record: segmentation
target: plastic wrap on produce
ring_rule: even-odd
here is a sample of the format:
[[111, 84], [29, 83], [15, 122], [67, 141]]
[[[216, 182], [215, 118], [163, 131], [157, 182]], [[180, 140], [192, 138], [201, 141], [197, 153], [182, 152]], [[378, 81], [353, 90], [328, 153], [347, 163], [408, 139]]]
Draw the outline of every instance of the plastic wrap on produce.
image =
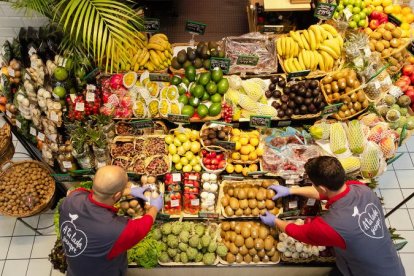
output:
[[236, 37], [233, 36], [224, 38], [226, 57], [230, 59], [231, 63], [230, 67], [229, 74], [242, 73], [246, 73], [263, 74], [277, 72], [277, 59], [276, 59], [274, 43], [266, 36], [256, 32], [257, 33], [250, 33]]

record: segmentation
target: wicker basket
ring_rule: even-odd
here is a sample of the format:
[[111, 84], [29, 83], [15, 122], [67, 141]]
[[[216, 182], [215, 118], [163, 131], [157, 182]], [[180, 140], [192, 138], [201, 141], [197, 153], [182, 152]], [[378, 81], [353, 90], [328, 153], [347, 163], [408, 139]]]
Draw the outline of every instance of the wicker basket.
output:
[[0, 179], [3, 179], [9, 176], [15, 168], [28, 164], [34, 164], [41, 169], [47, 174], [47, 178], [49, 178], [51, 184], [48, 188], [46, 199], [31, 210], [26, 212], [21, 213], [17, 215], [13, 213], [2, 210], [0, 210], [0, 215], [3, 215], [17, 217], [29, 217], [38, 214], [50, 206], [51, 202], [53, 199], [55, 192], [55, 187], [56, 187], [54, 179], [50, 175], [51, 171], [49, 167], [38, 161], [28, 160], [24, 161], [18, 162], [13, 162], [9, 161], [2, 165], [11, 164], [5, 169], [2, 168], [0, 175]]
[[[223, 148], [219, 146], [203, 146], [199, 154], [201, 158], [200, 163], [200, 164], [204, 171], [208, 172], [209, 173], [215, 174], [217, 175], [224, 171], [227, 165], [228, 152]], [[205, 167], [202, 160], [203, 159], [202, 152], [204, 150], [209, 151], [209, 152], [213, 151], [217, 152], [221, 152], [224, 154], [226, 162], [223, 168], [215, 170], [211, 170]]]
[[11, 159], [12, 159], [13, 156], [15, 152], [15, 148], [13, 144], [12, 139], [11, 130], [9, 124], [4, 124], [0, 131], [2, 139], [0, 141], [0, 166]]
[[225, 141], [230, 141], [231, 132], [233, 128], [229, 123], [228, 125], [224, 123], [222, 124], [217, 124], [217, 126], [210, 126], [215, 123], [209, 122], [207, 122], [201, 127], [200, 132], [200, 140], [202, 147], [206, 147], [205, 143], [204, 145], [204, 140], [201, 138], [204, 131], [205, 130], [209, 128], [218, 128], [223, 127], [221, 128], [227, 127], [229, 128], [229, 132], [225, 133], [228, 135], [228, 139]]

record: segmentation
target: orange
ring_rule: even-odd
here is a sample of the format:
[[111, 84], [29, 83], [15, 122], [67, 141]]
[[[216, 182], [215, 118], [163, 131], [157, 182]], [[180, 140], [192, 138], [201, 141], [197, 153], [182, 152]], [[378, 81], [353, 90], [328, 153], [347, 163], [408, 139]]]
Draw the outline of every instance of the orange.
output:
[[384, 12], [387, 14], [391, 14], [393, 11], [393, 6], [387, 6], [384, 8]]
[[401, 14], [406, 15], [410, 14], [412, 12], [410, 7], [406, 7], [408, 6], [404, 7], [403, 7], [401, 11]]
[[394, 5], [393, 8], [394, 6], [393, 10], [393, 14], [397, 14], [401, 13], [402, 8], [401, 7], [400, 5]]

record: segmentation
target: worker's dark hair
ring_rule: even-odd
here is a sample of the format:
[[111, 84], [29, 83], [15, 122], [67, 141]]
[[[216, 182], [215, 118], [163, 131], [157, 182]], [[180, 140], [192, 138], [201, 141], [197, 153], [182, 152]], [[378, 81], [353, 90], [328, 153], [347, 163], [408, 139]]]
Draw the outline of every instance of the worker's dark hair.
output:
[[345, 172], [340, 162], [335, 157], [325, 156], [321, 156], [315, 158], [309, 159], [305, 165], [305, 170], [310, 180], [317, 186], [324, 186], [332, 191], [337, 191], [344, 185], [345, 179]]

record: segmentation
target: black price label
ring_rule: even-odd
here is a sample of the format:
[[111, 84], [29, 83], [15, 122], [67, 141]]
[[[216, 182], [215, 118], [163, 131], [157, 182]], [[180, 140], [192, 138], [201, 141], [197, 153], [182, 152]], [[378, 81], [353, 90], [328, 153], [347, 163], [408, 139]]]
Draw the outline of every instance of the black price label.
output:
[[240, 174], [231, 174], [227, 175], [223, 175], [222, 177], [223, 179], [232, 180], [242, 180], [245, 178]]
[[388, 14], [388, 21], [392, 23], [397, 26], [401, 26], [402, 22], [397, 18], [393, 15], [392, 14]]
[[145, 18], [144, 21], [144, 27], [146, 32], [153, 33], [158, 32], [160, 28], [160, 19], [156, 18]]
[[57, 182], [71, 182], [75, 181], [73, 177], [69, 174], [52, 174], [52, 176], [55, 180]]
[[230, 59], [226, 58], [222, 58], [212, 57], [210, 60], [210, 70], [213, 70], [217, 67], [222, 69], [223, 73], [227, 74], [229, 72], [230, 64]]
[[412, 40], [407, 47], [407, 50], [412, 54], [410, 55], [414, 55], [414, 40]]
[[323, 3], [319, 2], [316, 7], [315, 9], [314, 16], [315, 17], [326, 20], [327, 19], [331, 19], [336, 11], [337, 5], [329, 3]]
[[80, 175], [78, 176], [89, 175], [94, 174], [94, 170], [92, 169], [78, 169], [80, 170], [75, 170], [71, 172], [74, 175]]
[[132, 121], [131, 124], [135, 129], [151, 128], [155, 125], [154, 124], [152, 120], [140, 120], [136, 121]]
[[235, 148], [235, 144], [236, 146], [235, 142], [225, 141], [218, 141], [214, 144], [221, 147], [227, 150], [234, 150]]
[[149, 77], [151, 81], [170, 82], [171, 79], [169, 74], [152, 73], [151, 74], [150, 72]]
[[198, 213], [198, 217], [201, 218], [217, 219], [219, 218], [219, 214], [218, 213], [210, 212], [209, 212], [202, 211]]
[[193, 34], [204, 35], [207, 24], [202, 23], [194, 21], [188, 20], [187, 19], [185, 27], [185, 31], [186, 31]]
[[170, 215], [168, 214], [166, 214], [158, 213], [156, 219], [159, 220], [168, 220], [170, 219]]
[[264, 25], [262, 31], [264, 33], [277, 33], [283, 30], [284, 26], [282, 25]]
[[271, 117], [269, 116], [250, 116], [250, 127], [262, 127], [269, 128], [271, 124]]
[[236, 65], [241, 65], [256, 66], [258, 63], [259, 57], [255, 55], [239, 55], [237, 59]]
[[136, 179], [140, 178], [140, 175], [137, 174], [132, 172], [127, 172], [128, 177], [132, 179]]
[[189, 123], [189, 116], [187, 115], [170, 114], [168, 114], [168, 115], [168, 120], [172, 122], [181, 123]]
[[340, 108], [343, 104], [344, 103], [337, 103], [339, 104], [329, 105], [328, 105], [323, 109], [322, 114], [323, 116], [327, 116], [338, 112]]
[[288, 73], [288, 74], [287, 78], [290, 79], [300, 77], [304, 77], [308, 75], [309, 75], [310, 71], [311, 70], [302, 70], [304, 71], [299, 71]]
[[249, 172], [248, 175], [254, 177], [256, 176], [257, 177], [265, 175], [269, 172], [265, 171], [255, 171], [253, 172]]
[[286, 127], [291, 125], [291, 121], [289, 120], [286, 120], [282, 121], [278, 121], [277, 126], [280, 127]]

